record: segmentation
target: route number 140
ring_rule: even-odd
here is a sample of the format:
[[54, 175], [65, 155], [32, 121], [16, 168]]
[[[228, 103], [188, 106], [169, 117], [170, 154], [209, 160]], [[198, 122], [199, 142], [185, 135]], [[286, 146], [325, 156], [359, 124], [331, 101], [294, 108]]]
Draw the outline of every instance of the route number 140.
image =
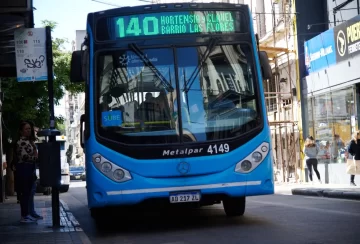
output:
[[210, 154], [226, 153], [230, 151], [230, 149], [229, 144], [225, 143], [225, 144], [216, 145], [218, 144], [213, 145], [210, 145], [208, 148], [207, 152]]

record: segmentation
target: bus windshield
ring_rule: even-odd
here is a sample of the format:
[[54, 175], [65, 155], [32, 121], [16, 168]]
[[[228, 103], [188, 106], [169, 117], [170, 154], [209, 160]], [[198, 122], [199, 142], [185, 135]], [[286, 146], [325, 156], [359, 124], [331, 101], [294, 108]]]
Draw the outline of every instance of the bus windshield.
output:
[[246, 43], [235, 45], [220, 45], [146, 49], [131, 48], [131, 50], [106, 51], [97, 56], [97, 89], [98, 93], [97, 123], [100, 136], [126, 144], [158, 144], [188, 142], [204, 142], [237, 137], [259, 126], [261, 122], [257, 103], [256, 80], [251, 49]]

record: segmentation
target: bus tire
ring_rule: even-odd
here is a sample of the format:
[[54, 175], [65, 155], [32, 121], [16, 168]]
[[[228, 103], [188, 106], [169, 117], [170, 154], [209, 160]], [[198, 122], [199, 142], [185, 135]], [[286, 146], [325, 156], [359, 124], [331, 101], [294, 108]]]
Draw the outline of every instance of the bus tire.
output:
[[95, 220], [100, 220], [103, 216], [104, 218], [104, 211], [105, 213], [104, 209], [100, 208], [92, 208], [91, 210], [90, 208], [91, 217]]
[[245, 211], [246, 202], [246, 198], [244, 197], [238, 197], [236, 198], [228, 198], [223, 200], [223, 204], [224, 210], [227, 216], [230, 217], [240, 216], [244, 215]]

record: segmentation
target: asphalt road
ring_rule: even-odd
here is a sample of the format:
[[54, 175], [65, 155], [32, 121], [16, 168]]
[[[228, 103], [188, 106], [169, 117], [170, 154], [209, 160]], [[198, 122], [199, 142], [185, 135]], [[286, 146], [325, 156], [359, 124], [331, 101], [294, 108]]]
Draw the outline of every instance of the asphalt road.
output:
[[68, 193], [61, 194], [61, 198], [65, 201], [92, 243], [99, 243], [136, 244], [140, 243], [153, 244], [183, 244], [187, 243], [204, 244], [258, 243], [289, 244], [319, 244], [360, 243], [360, 201], [345, 200], [298, 196], [280, 195], [253, 197], [247, 198], [247, 208], [244, 217], [227, 218], [224, 213], [222, 205], [216, 205], [193, 211], [188, 210], [167, 212], [162, 212], [158, 209], [150, 209], [145, 213], [127, 212], [126, 216], [109, 213], [109, 221], [100, 227], [95, 224], [87, 208], [85, 182], [73, 182]]

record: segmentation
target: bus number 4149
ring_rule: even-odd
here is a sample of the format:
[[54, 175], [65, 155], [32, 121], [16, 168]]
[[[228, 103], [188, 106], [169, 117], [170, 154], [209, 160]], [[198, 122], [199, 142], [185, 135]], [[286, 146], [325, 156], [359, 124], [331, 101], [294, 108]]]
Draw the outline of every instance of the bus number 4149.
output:
[[210, 145], [207, 150], [208, 153], [211, 154], [226, 153], [230, 151], [230, 149], [229, 144], [225, 143], [225, 144], [216, 145], [218, 144], [213, 145]]

